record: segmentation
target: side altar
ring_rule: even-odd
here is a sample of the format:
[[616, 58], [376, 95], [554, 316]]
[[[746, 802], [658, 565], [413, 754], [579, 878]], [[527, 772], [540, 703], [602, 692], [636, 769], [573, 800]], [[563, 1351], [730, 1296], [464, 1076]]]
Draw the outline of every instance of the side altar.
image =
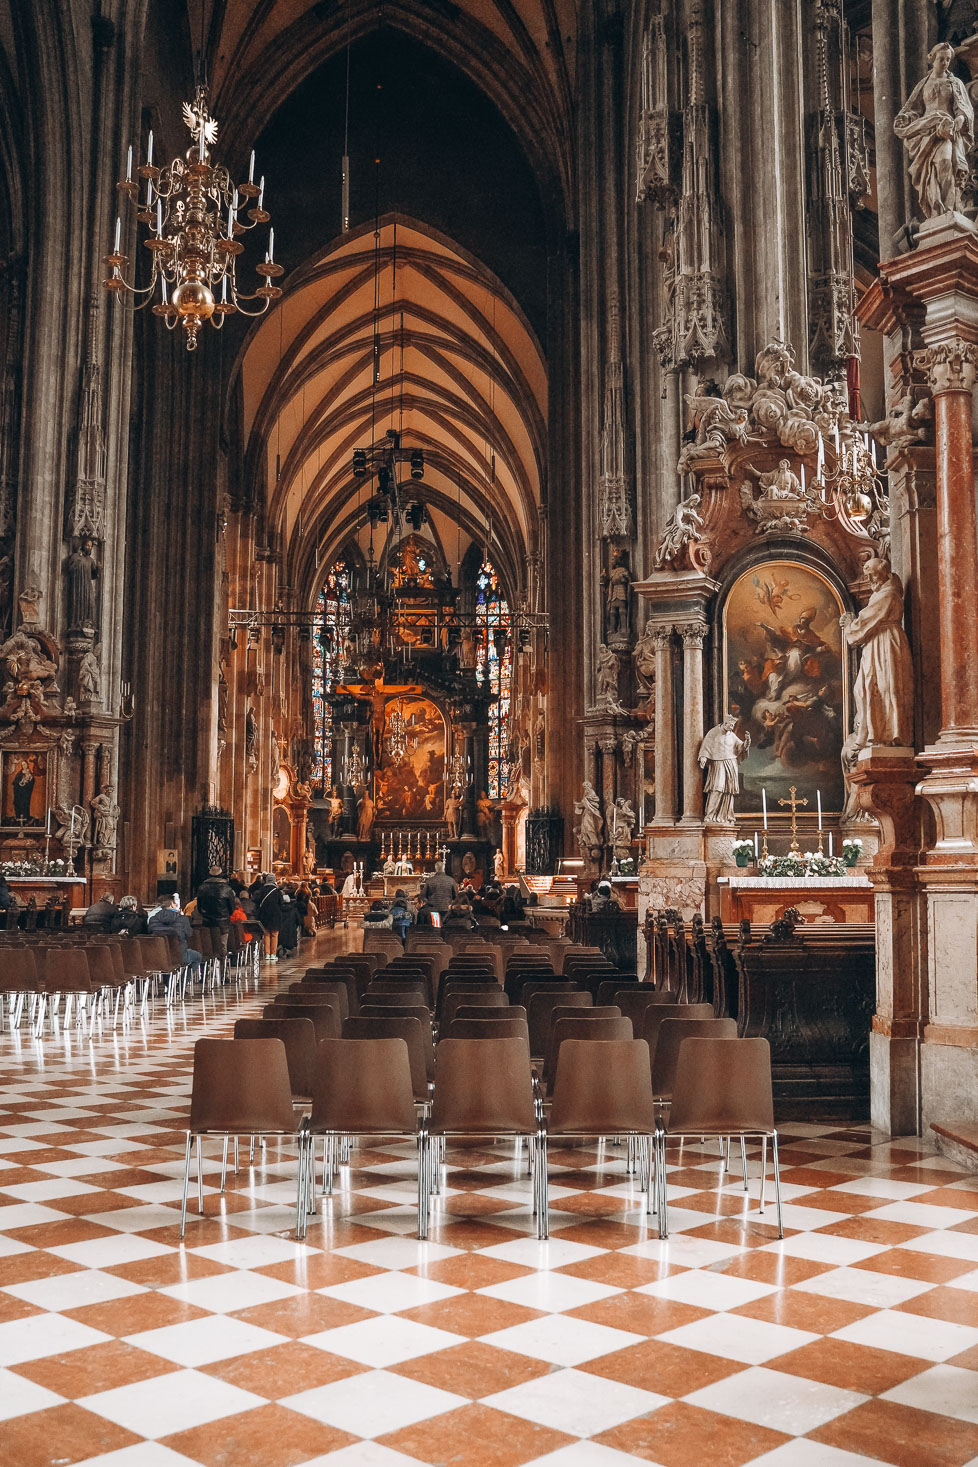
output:
[[759, 876], [723, 875], [717, 877], [720, 918], [726, 924], [736, 924], [745, 919], [754, 925], [769, 924], [783, 917], [786, 911], [794, 908], [807, 923], [873, 923], [875, 908], [874, 887], [863, 871], [846, 876], [818, 876], [774, 879]]

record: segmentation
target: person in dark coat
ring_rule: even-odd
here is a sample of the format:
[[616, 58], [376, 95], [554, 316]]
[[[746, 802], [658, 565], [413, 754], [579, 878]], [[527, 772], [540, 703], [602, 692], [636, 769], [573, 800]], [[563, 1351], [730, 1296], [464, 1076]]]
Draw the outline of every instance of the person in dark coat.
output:
[[273, 877], [268, 874], [253, 895], [257, 915], [265, 930], [265, 961], [270, 962], [278, 962], [279, 932], [285, 907], [282, 894]]
[[403, 940], [413, 920], [413, 916], [406, 892], [402, 889], [397, 889], [390, 910], [393, 929]]
[[18, 906], [17, 900], [7, 881], [6, 876], [0, 874], [0, 910], [6, 910], [12, 906]]
[[224, 878], [220, 865], [214, 865], [209, 868], [209, 875], [198, 889], [196, 899], [196, 910], [202, 925], [208, 927], [220, 940], [222, 948], [226, 952], [231, 913], [236, 907], [236, 898], [234, 890]]
[[279, 937], [277, 951], [280, 956], [291, 956], [297, 951], [299, 938], [299, 913], [295, 898], [295, 889], [290, 885], [281, 887], [282, 911], [279, 927]]
[[190, 920], [181, 910], [179, 894], [175, 892], [172, 895], [163, 899], [163, 904], [148, 920], [148, 930], [151, 935], [176, 935], [180, 942], [182, 963], [186, 966], [197, 967], [202, 964], [202, 956], [200, 952], [189, 945], [193, 932]]
[[149, 929], [146, 914], [140, 908], [136, 896], [126, 895], [121, 898], [107, 924], [108, 931], [129, 936], [146, 933]]
[[115, 914], [115, 903], [111, 892], [104, 892], [98, 901], [92, 904], [87, 910], [83, 919], [83, 925], [93, 926], [105, 930], [108, 922]]

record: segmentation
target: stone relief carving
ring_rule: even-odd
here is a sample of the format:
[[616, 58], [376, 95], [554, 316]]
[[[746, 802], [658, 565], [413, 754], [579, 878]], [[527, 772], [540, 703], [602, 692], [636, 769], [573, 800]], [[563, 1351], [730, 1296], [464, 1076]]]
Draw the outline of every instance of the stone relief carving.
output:
[[76, 548], [68, 557], [65, 565], [67, 585], [67, 623], [69, 630], [93, 634], [98, 624], [98, 603], [97, 584], [100, 569], [94, 556], [94, 542], [90, 536], [84, 536]]
[[103, 404], [100, 367], [97, 358], [98, 326], [98, 304], [96, 300], [92, 305], [90, 316], [87, 359], [84, 367], [80, 403], [76, 474], [73, 495], [70, 503], [67, 530], [68, 537], [89, 538], [102, 542], [105, 536], [105, 488], [106, 452], [103, 428]]
[[938, 394], [949, 391], [973, 391], [978, 373], [978, 344], [956, 339], [914, 352], [914, 366], [926, 373], [933, 393]]
[[78, 666], [78, 679], [79, 701], [82, 705], [100, 703], [102, 699], [102, 691], [101, 670], [98, 657], [93, 649], [89, 649], [83, 655]]
[[630, 574], [625, 552], [617, 548], [612, 554], [611, 565], [607, 578], [606, 602], [607, 628], [609, 634], [628, 633], [630, 626]]
[[930, 398], [915, 399], [913, 392], [907, 392], [890, 407], [885, 418], [868, 425], [868, 432], [881, 444], [898, 450], [926, 440], [933, 415], [933, 406]]
[[114, 789], [113, 785], [105, 785], [91, 801], [91, 807], [94, 819], [94, 843], [96, 857], [109, 857], [115, 848], [118, 821], [121, 813], [120, 807], [113, 800]]
[[620, 860], [629, 856], [634, 832], [638, 817], [631, 805], [623, 796], [615, 800], [613, 810], [612, 843], [614, 857]]
[[245, 716], [245, 752], [249, 770], [254, 774], [258, 769], [258, 725], [254, 710], [249, 703]]
[[665, 29], [665, 21], [661, 11], [652, 15], [643, 41], [641, 107], [638, 133], [636, 202], [649, 201], [661, 207], [674, 203], [676, 193], [673, 178], [673, 118], [668, 105], [668, 84], [669, 52]]
[[859, 805], [859, 786], [854, 783], [851, 777], [858, 764], [860, 747], [856, 733], [850, 733], [842, 745], [841, 758], [845, 788], [845, 801], [841, 819], [843, 824], [850, 823], [860, 823], [875, 824], [873, 816]]
[[734, 799], [740, 789], [739, 763], [746, 759], [750, 746], [749, 732], [742, 740], [736, 732], [737, 719], [729, 714], [722, 722], [709, 730], [703, 738], [697, 756], [700, 767], [706, 771], [705, 786], [705, 822], [709, 824], [726, 824], [734, 819]]
[[658, 570], [670, 565], [677, 569], [681, 563], [687, 562], [704, 570], [708, 568], [710, 556], [708, 549], [700, 543], [699, 536], [705, 522], [699, 512], [703, 501], [699, 494], [691, 494], [679, 504], [667, 522], [662, 538], [653, 555], [653, 567]]
[[610, 306], [610, 340], [606, 370], [602, 426], [600, 438], [600, 470], [598, 482], [598, 514], [600, 533], [604, 538], [615, 537], [630, 538], [634, 533], [634, 520], [625, 463], [626, 448], [625, 423], [624, 382], [620, 335], [620, 316], [618, 300], [614, 297]]
[[758, 482], [762, 492], [756, 497], [752, 485], [746, 481], [742, 483], [740, 493], [742, 506], [749, 518], [753, 519], [763, 534], [799, 533], [807, 527], [810, 516], [820, 510], [818, 496], [813, 487], [803, 488], [798, 475], [793, 471], [787, 458], [782, 458], [776, 469], [759, 475]]
[[872, 590], [867, 604], [856, 617], [847, 612], [839, 621], [850, 644], [862, 647], [859, 670], [854, 687], [855, 716], [853, 734], [860, 749], [872, 744], [913, 747], [912, 699], [913, 695], [913, 672], [909, 643], [903, 627], [904, 592], [901, 578], [892, 572], [889, 561], [875, 557], [866, 562], [865, 574]]
[[928, 53], [929, 72], [914, 89], [894, 121], [893, 130], [902, 141], [908, 155], [910, 177], [925, 220], [951, 212], [961, 212], [971, 179], [970, 154], [974, 144], [974, 108], [964, 83], [950, 72], [955, 49], [949, 42], [941, 42]]
[[607, 708], [613, 712], [621, 714], [626, 712], [620, 703], [619, 692], [620, 664], [619, 658], [603, 642], [598, 649], [596, 674], [597, 706]]
[[579, 819], [575, 831], [578, 847], [582, 855], [587, 859], [604, 847], [604, 823], [599, 796], [590, 781], [584, 780], [581, 800], [575, 802], [574, 810]]
[[4, 677], [2, 688], [5, 699], [0, 711], [0, 718], [13, 720], [27, 717], [38, 721], [55, 712], [56, 708], [52, 700], [59, 690], [56, 683], [57, 665], [51, 654], [57, 654], [52, 640], [30, 635], [22, 628], [13, 634], [0, 648], [0, 656]]

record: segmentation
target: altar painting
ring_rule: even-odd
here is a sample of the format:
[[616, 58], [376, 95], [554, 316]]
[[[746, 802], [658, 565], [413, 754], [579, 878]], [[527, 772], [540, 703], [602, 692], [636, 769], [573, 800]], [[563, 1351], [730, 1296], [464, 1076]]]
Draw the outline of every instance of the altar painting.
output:
[[771, 560], [752, 567], [738, 578], [727, 597], [723, 614], [723, 670], [725, 711], [739, 718], [738, 733], [750, 733], [750, 752], [741, 766], [741, 792], [736, 807], [739, 814], [758, 814], [762, 808], [762, 789], [766, 790], [769, 815], [784, 813], [778, 804], [795, 784], [799, 801], [808, 799], [807, 810], [814, 814], [820, 790], [823, 812], [840, 813], [845, 802], [840, 750], [845, 736], [848, 693], [840, 618], [845, 608], [828, 580], [809, 567], [786, 560]]
[[46, 753], [33, 749], [4, 751], [2, 761], [2, 805], [0, 809], [0, 823], [6, 828], [35, 829], [45, 826], [48, 808], [47, 787], [48, 757]]
[[[443, 715], [435, 704], [427, 698], [406, 696], [389, 700], [385, 707], [381, 754], [377, 770], [375, 799], [378, 817], [388, 821], [411, 820], [438, 822], [444, 815], [444, 793], [446, 730]], [[398, 706], [407, 726], [407, 749], [399, 763], [392, 759], [389, 746], [390, 718]]]

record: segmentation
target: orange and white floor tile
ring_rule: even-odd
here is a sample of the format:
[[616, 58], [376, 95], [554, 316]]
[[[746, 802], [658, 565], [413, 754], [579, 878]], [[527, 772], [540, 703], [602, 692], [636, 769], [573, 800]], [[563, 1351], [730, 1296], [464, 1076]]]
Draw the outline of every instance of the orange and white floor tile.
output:
[[233, 1467], [417, 1467], [617, 1467], [635, 1461], [667, 1467], [867, 1467], [974, 1467], [978, 1462], [978, 1182], [915, 1139], [891, 1141], [865, 1128], [783, 1126], [784, 1242], [777, 1241], [772, 1204], [760, 1215], [756, 1171], [747, 1197], [736, 1174], [719, 1182], [716, 1154], [695, 1146], [670, 1159], [670, 1239], [660, 1242], [618, 1148], [552, 1149], [550, 1242], [534, 1239], [528, 1185], [507, 1146], [452, 1150], [428, 1242], [415, 1239], [414, 1154], [399, 1144], [357, 1149], [302, 1245], [294, 1240], [294, 1156], [270, 1146], [262, 1168], [245, 1165], [219, 1195], [219, 1153], [206, 1160], [205, 1218], [192, 1214], [181, 1246], [179, 1208], [193, 1041], [203, 1034], [224, 1035], [290, 974], [283, 964], [266, 972], [261, 994], [224, 991], [99, 1036], [0, 1036], [0, 1467]]

